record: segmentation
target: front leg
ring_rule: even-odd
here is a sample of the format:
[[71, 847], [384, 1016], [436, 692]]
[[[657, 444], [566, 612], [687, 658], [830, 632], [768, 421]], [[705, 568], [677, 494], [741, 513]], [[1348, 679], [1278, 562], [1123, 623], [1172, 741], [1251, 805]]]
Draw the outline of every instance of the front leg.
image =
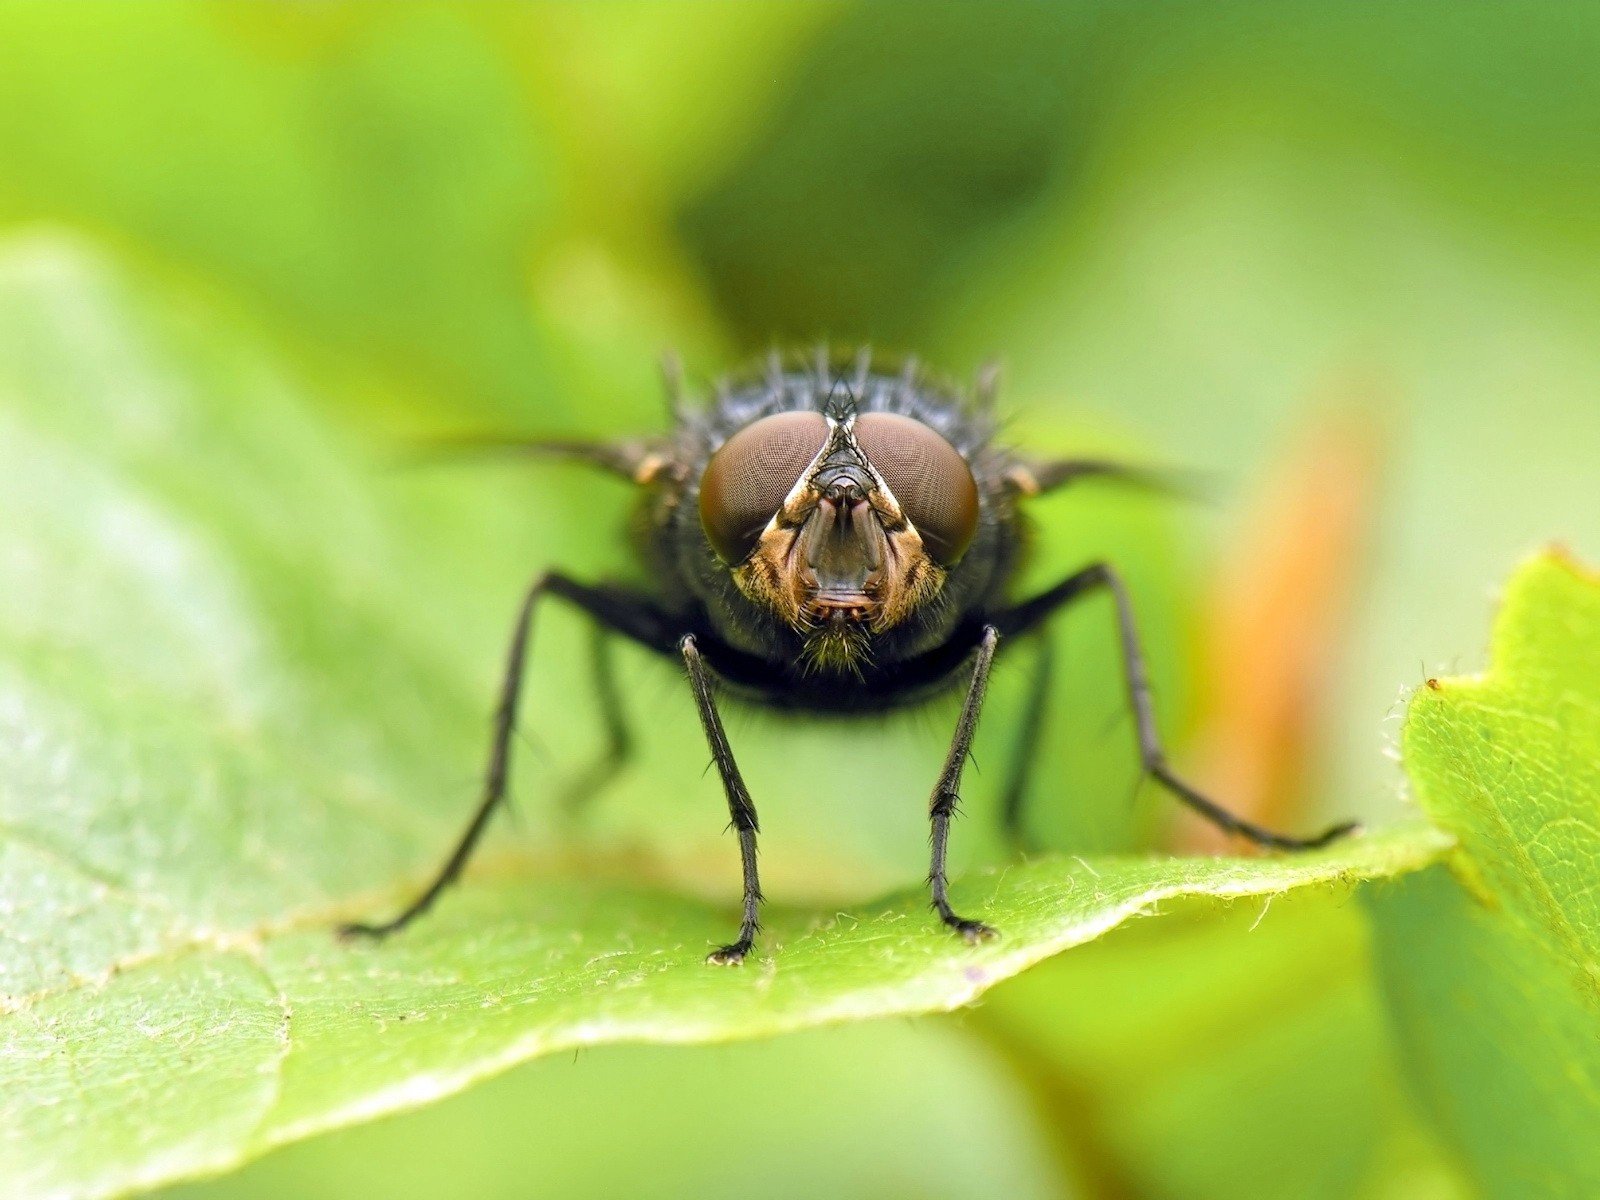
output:
[[998, 932], [983, 922], [962, 917], [953, 910], [948, 901], [946, 864], [950, 821], [958, 808], [960, 782], [976, 730], [999, 635], [994, 626], [986, 626], [980, 641], [964, 703], [951, 745], [930, 802], [931, 838], [931, 865], [928, 878], [932, 905], [945, 925], [971, 943], [994, 938]]
[[672, 621], [645, 598], [615, 589], [581, 584], [557, 571], [542, 574], [529, 588], [518, 611], [508, 651], [481, 798], [463, 833], [430, 882], [396, 916], [382, 922], [346, 924], [340, 931], [343, 936], [380, 939], [396, 933], [427, 912], [443, 892], [460, 877], [487, 827], [490, 819], [505, 799], [513, 739], [522, 689], [524, 664], [535, 611], [546, 596], [562, 599], [592, 619], [599, 626], [653, 649], [670, 651]]
[[759, 829], [757, 814], [733, 756], [716, 706], [711, 677], [704, 663], [693, 634], [680, 639], [679, 648], [687, 668], [703, 729], [725, 791], [732, 824], [739, 838], [743, 885], [743, 915], [737, 940], [712, 952], [706, 961], [717, 964], [736, 965], [742, 962], [752, 948], [759, 928], [759, 906], [762, 899], [757, 868], [757, 836]]

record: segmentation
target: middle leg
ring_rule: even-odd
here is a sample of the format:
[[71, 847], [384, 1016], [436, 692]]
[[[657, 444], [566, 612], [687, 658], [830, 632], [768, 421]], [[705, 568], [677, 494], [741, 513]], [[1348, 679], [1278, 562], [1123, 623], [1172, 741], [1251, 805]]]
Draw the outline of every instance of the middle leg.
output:
[[1043, 733], [1054, 675], [1055, 648], [1049, 629], [1041, 629], [1034, 634], [1034, 664], [1002, 797], [1001, 820], [1005, 837], [1014, 850], [1032, 850], [1035, 844], [1026, 831], [1024, 809]]
[[595, 697], [603, 725], [604, 742], [600, 751], [562, 790], [559, 807], [567, 817], [576, 819], [589, 807], [594, 798], [622, 772], [632, 758], [634, 743], [616, 676], [614, 653], [615, 636], [602, 625], [591, 625], [589, 646], [591, 673], [595, 690]]
[[949, 825], [958, 808], [960, 782], [975, 734], [999, 635], [994, 626], [986, 626], [980, 641], [961, 714], [944, 764], [930, 802], [931, 839], [931, 864], [928, 879], [932, 905], [945, 925], [972, 944], [997, 936], [997, 931], [983, 922], [963, 917], [953, 910], [948, 899], [947, 858]]

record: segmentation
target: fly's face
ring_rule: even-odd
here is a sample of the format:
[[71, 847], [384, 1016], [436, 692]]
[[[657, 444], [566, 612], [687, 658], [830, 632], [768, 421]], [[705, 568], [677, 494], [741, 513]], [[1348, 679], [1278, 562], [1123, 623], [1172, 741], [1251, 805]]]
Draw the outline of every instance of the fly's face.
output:
[[872, 637], [895, 627], [938, 599], [948, 571], [961, 557], [979, 526], [979, 490], [963, 456], [934, 429], [908, 415], [835, 409], [831, 411], [788, 411], [761, 417], [731, 436], [712, 456], [701, 479], [698, 510], [706, 536], [743, 595], [770, 611], [804, 637], [807, 656], [818, 666], [853, 667], [867, 655]]

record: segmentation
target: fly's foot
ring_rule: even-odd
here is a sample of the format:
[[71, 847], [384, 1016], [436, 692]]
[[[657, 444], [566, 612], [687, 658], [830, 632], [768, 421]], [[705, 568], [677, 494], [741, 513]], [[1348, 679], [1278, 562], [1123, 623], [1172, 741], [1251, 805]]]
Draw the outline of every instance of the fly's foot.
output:
[[1256, 824], [1238, 816], [1205, 796], [1172, 772], [1163, 759], [1157, 755], [1149, 765], [1150, 774], [1180, 800], [1223, 831], [1240, 836], [1264, 848], [1293, 852], [1321, 848], [1342, 838], [1362, 831], [1359, 822], [1347, 822], [1334, 825], [1312, 837], [1304, 838], [1283, 834]]
[[350, 923], [340, 925], [336, 930], [336, 936], [342, 941], [353, 941], [358, 940], [381, 941], [400, 927], [397, 923], [391, 922], [382, 924]]
[[976, 945], [997, 939], [1000, 935], [997, 929], [983, 922], [962, 917], [950, 911], [941, 911], [940, 915], [943, 922], [951, 931], [959, 936], [969, 945]]
[[706, 959], [706, 963], [716, 965], [736, 966], [742, 963], [753, 947], [753, 941], [749, 939], [742, 939], [731, 944], [723, 946], [709, 954]]
[[1304, 838], [1276, 833], [1241, 821], [1239, 827], [1232, 831], [1265, 848], [1292, 853], [1319, 849], [1346, 837], [1362, 833], [1362, 827], [1359, 822], [1347, 822], [1334, 825], [1316, 835]]
[[984, 942], [996, 940], [1000, 935], [997, 929], [980, 921], [965, 919], [960, 919], [951, 924], [951, 928], [969, 945], [977, 945]]
[[1360, 835], [1364, 829], [1359, 821], [1351, 821], [1334, 825], [1315, 837], [1307, 840], [1307, 848], [1314, 848], [1324, 846], [1348, 836]]

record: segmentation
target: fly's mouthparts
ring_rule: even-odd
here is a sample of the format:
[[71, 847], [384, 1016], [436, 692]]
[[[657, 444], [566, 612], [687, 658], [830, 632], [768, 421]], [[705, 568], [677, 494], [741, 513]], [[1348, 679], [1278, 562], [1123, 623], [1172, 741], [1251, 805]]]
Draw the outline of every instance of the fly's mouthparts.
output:
[[847, 622], [861, 623], [870, 620], [877, 608], [877, 601], [865, 591], [830, 591], [814, 593], [809, 600], [809, 606], [815, 615], [832, 625]]
[[812, 616], [820, 618], [843, 612], [856, 621], [870, 620], [880, 607], [879, 586], [885, 559], [885, 533], [866, 499], [857, 495], [856, 482], [842, 478], [835, 480], [808, 516], [795, 543], [793, 561], [804, 596], [804, 605]]

